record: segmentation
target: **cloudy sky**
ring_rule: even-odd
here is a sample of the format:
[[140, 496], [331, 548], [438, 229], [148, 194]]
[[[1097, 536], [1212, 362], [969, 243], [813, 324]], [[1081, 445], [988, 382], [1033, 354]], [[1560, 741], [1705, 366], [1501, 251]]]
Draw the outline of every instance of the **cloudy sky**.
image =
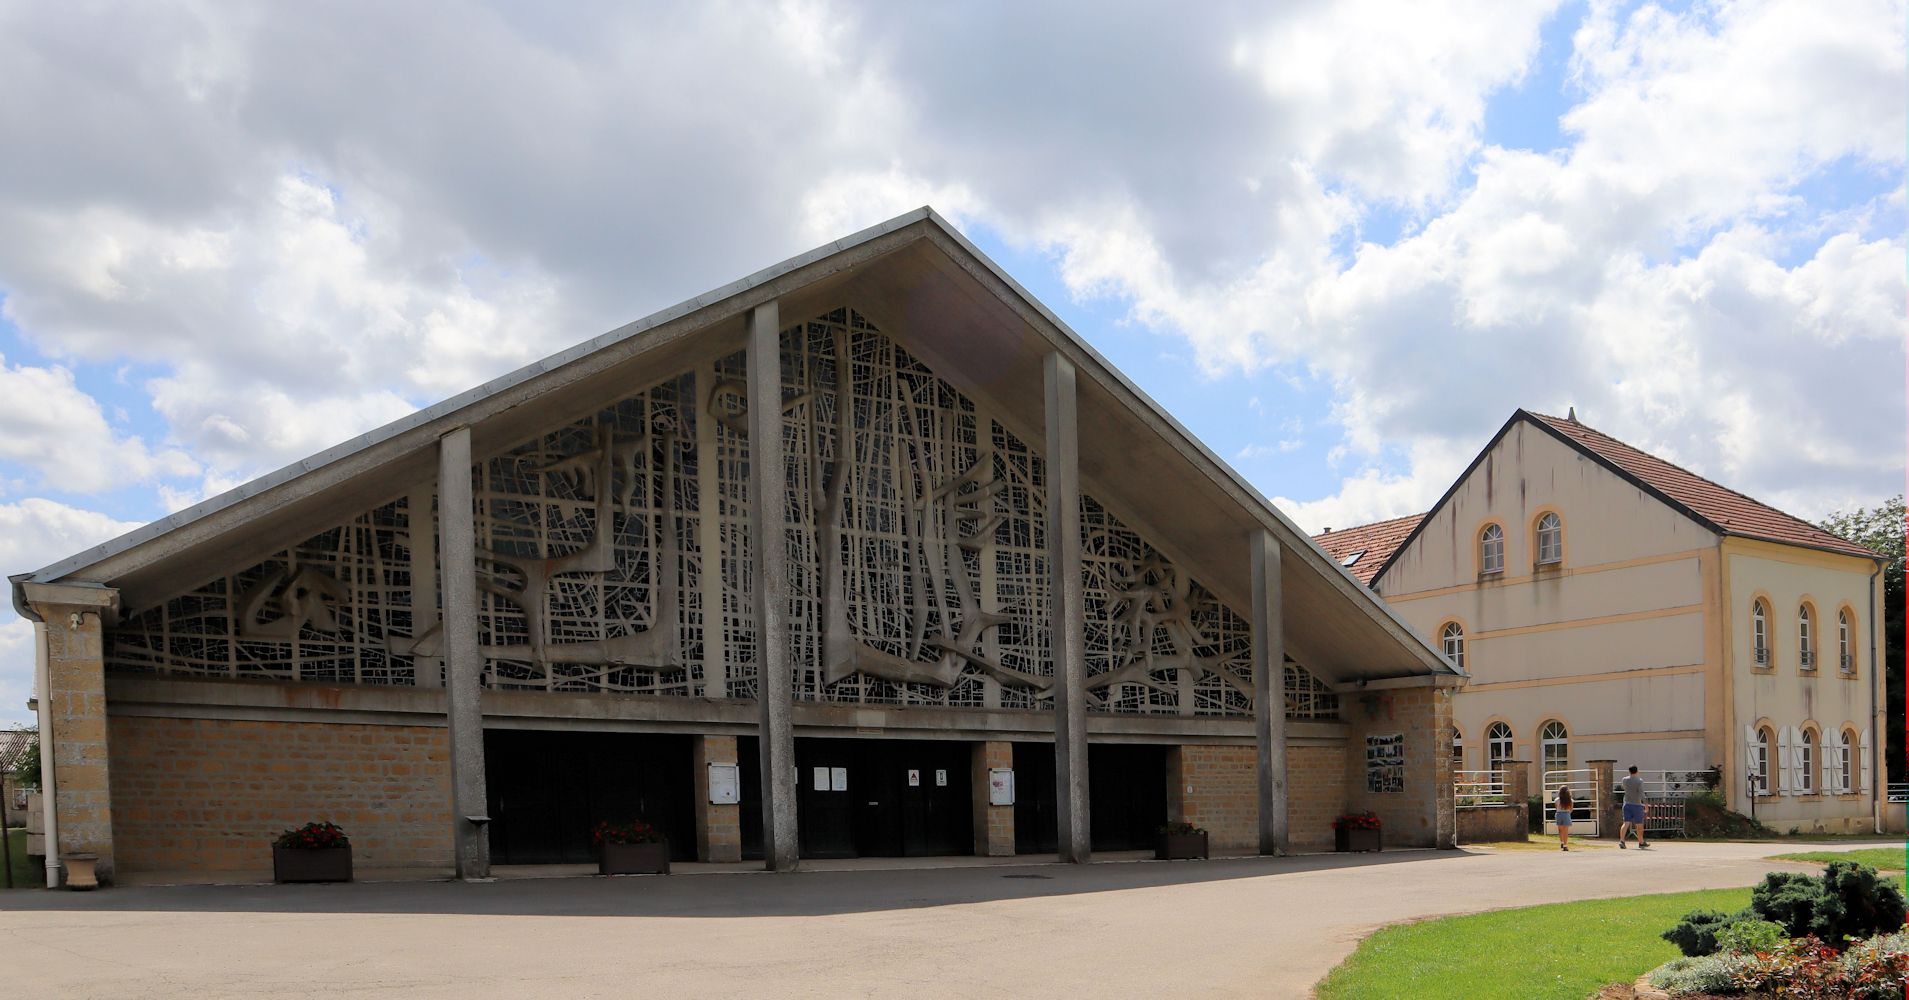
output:
[[[591, 4], [57, 4], [0, 0], [0, 568], [22, 573], [594, 334], [920, 204], [935, 206], [1310, 530], [1423, 510], [1517, 406], [1563, 412], [1808, 518], [1893, 495], [1904, 486], [1905, 9], [1901, 2], [1791, 3], [1328, 2], [1228, 5], [779, 3]], [[31, 630], [0, 618], [0, 723], [27, 720]]]

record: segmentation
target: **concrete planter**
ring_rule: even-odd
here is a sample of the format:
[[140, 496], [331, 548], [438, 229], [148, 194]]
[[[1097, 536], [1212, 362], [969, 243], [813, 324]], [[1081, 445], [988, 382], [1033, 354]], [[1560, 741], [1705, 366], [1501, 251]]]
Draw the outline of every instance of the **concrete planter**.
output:
[[305, 882], [347, 882], [353, 879], [352, 851], [350, 846], [320, 849], [301, 849], [274, 846], [273, 850], [274, 880], [280, 883]]
[[660, 874], [670, 874], [670, 857], [668, 843], [664, 841], [655, 843], [617, 844], [606, 843], [599, 846], [599, 875]]
[[65, 867], [65, 885], [68, 889], [81, 891], [94, 889], [99, 886], [96, 870], [98, 855], [87, 853], [62, 854], [60, 858]]
[[1382, 829], [1349, 829], [1344, 828], [1335, 830], [1335, 852], [1379, 852], [1382, 848]]
[[1158, 834], [1157, 839], [1155, 857], [1159, 860], [1205, 859], [1209, 857], [1208, 845], [1208, 833], [1203, 832], [1184, 834]]

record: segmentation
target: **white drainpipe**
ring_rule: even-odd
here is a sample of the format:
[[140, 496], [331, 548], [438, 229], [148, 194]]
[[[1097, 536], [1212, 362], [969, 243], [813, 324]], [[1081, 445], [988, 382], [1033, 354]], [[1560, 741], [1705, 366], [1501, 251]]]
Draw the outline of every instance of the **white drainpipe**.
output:
[[46, 631], [47, 623], [37, 620], [34, 624], [35, 642], [35, 687], [38, 718], [41, 768], [41, 800], [45, 846], [45, 886], [50, 889], [59, 888], [61, 871], [59, 858], [52, 720]]

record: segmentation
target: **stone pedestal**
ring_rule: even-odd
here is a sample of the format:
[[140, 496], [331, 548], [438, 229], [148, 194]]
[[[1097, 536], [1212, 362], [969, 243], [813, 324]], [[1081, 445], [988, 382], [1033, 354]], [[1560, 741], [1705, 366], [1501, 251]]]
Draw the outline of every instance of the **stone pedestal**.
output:
[[1596, 810], [1599, 825], [1598, 833], [1599, 839], [1615, 839], [1621, 822], [1621, 812], [1617, 799], [1617, 790], [1614, 783], [1615, 760], [1587, 760], [1597, 786], [1598, 800]]
[[1000, 857], [1013, 856], [1016, 852], [1016, 836], [1013, 805], [995, 806], [990, 804], [990, 771], [995, 768], [1013, 768], [1012, 744], [1006, 741], [984, 741], [971, 744], [970, 780], [972, 789], [973, 851], [976, 856]]
[[697, 860], [707, 862], [732, 862], [741, 861], [740, 804], [711, 804], [710, 799], [709, 764], [738, 764], [737, 738], [733, 736], [700, 736], [693, 738], [692, 759], [696, 805], [694, 814]]

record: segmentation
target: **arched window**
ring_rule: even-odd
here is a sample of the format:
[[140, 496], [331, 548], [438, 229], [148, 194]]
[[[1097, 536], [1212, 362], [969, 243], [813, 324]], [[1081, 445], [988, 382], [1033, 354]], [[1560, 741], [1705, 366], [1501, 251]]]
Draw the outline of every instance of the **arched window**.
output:
[[1504, 533], [1502, 527], [1497, 524], [1488, 524], [1480, 534], [1480, 574], [1493, 574], [1502, 573], [1504, 569]]
[[1565, 724], [1556, 719], [1544, 724], [1540, 732], [1541, 757], [1544, 772], [1561, 771], [1568, 769], [1569, 765], [1568, 732]]
[[1752, 639], [1753, 661], [1756, 666], [1761, 667], [1769, 665], [1768, 624], [1768, 604], [1760, 598], [1753, 603], [1752, 622]]
[[1448, 622], [1441, 630], [1442, 651], [1462, 670], [1465, 666], [1465, 644], [1462, 626], [1457, 622]]
[[1751, 771], [1758, 795], [1770, 795], [1771, 762], [1770, 755], [1775, 736], [1768, 727], [1759, 727], [1756, 732], [1756, 740], [1751, 749]]
[[1845, 794], [1852, 792], [1855, 787], [1855, 767], [1856, 759], [1853, 750], [1856, 743], [1854, 730], [1846, 727], [1839, 736], [1837, 750], [1837, 768], [1839, 779], [1838, 791]]
[[1506, 761], [1513, 758], [1513, 738], [1511, 728], [1505, 722], [1495, 722], [1488, 728], [1486, 738], [1489, 770], [1498, 771], [1504, 770]]
[[1561, 518], [1554, 512], [1547, 512], [1538, 520], [1536, 532], [1536, 561], [1539, 566], [1561, 564], [1563, 556]]
[[1854, 672], [1855, 666], [1853, 646], [1853, 624], [1849, 611], [1844, 609], [1838, 612], [1838, 663], [1841, 670], [1846, 673]]
[[1817, 740], [1815, 731], [1811, 728], [1807, 727], [1800, 730], [1794, 751], [1796, 775], [1795, 786], [1797, 794], [1813, 794], [1816, 790], [1814, 778], [1814, 772], [1817, 762], [1815, 750]]
[[1814, 615], [1813, 608], [1805, 602], [1798, 607], [1798, 636], [1799, 668], [1803, 670], [1814, 670], [1816, 666], [1815, 653]]

